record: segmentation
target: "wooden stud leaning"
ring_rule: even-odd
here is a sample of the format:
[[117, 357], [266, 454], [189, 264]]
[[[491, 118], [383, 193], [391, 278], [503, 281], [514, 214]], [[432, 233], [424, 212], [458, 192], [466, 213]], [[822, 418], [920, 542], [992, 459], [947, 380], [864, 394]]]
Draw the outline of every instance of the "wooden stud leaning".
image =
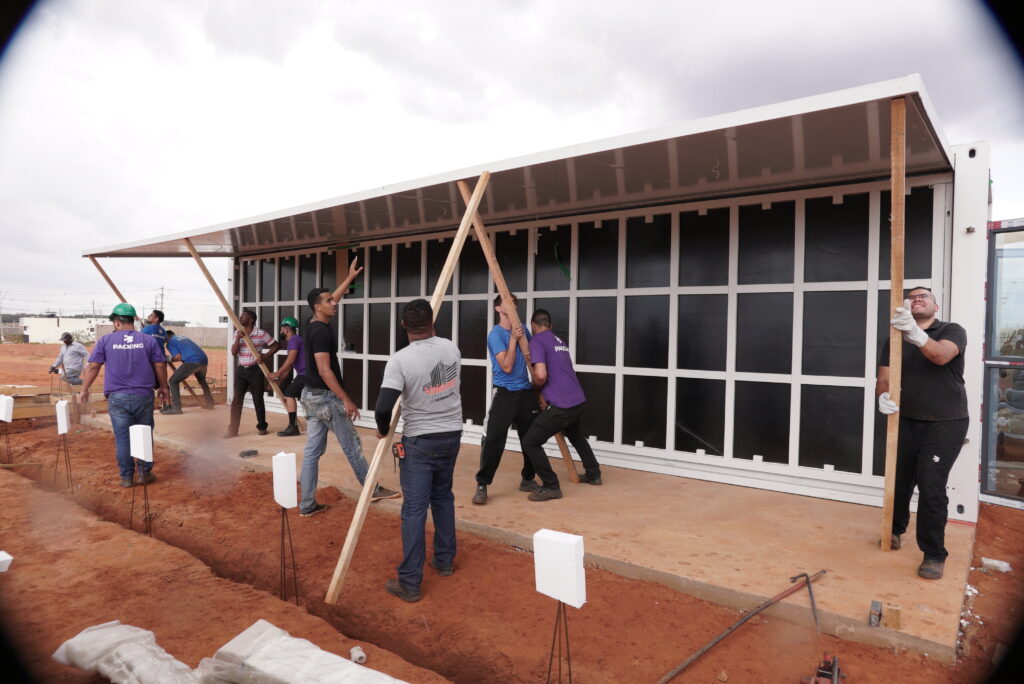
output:
[[[478, 212], [473, 214], [473, 226], [498, 291], [504, 304], [512, 301], [511, 295], [497, 260], [493, 246], [485, 230], [484, 224]], [[565, 463], [570, 481], [579, 483], [579, 476], [574, 464], [563, 434], [558, 432], [555, 436], [556, 443]], [[524, 335], [519, 341], [520, 350], [527, 361], [527, 367], [532, 382], [533, 376], [533, 369], [530, 360], [529, 344]], [[512, 327], [522, 327], [522, 323], [515, 308], [509, 306], [508, 310]], [[458, 181], [458, 186], [464, 200], [468, 203], [470, 192], [467, 184], [463, 181]], [[542, 395], [538, 391], [538, 399], [543, 410], [547, 405]]]
[[[374, 490], [385, 454], [389, 454], [401, 412], [401, 397], [393, 408], [388, 434], [378, 440], [349, 530], [324, 600], [330, 604], [335, 604], [339, 596], [369, 507], [371, 495]], [[471, 225], [472, 217], [477, 211], [490, 177], [489, 172], [483, 172], [477, 182], [476, 188], [467, 203], [467, 209], [452, 244], [430, 302], [435, 320], [440, 310], [444, 295], [453, 274]]]
[[[95, 257], [89, 256], [90, 260], [121, 302], [127, 303], [127, 300], [112, 281], [104, 269], [100, 266]], [[185, 379], [182, 384], [199, 406], [204, 406], [203, 402], [188, 382]], [[172, 361], [168, 361], [168, 366], [173, 370], [177, 369]], [[136, 320], [142, 322], [142, 319], [136, 314]], [[73, 419], [73, 422], [78, 423], [78, 420]]]
[[[906, 107], [905, 98], [901, 97], [891, 101], [891, 217], [890, 312], [903, 305], [904, 271], [905, 187], [905, 113]], [[899, 412], [888, 415], [886, 436], [885, 469], [881, 547], [883, 551], [891, 550], [890, 540], [892, 533], [899, 424]], [[894, 403], [900, 404], [903, 341], [902, 332], [890, 327], [889, 346], [890, 350], [889, 367], [889, 396]]]
[[279, 384], [270, 377], [270, 372], [263, 362], [260, 354], [256, 349], [241, 323], [203, 262], [193, 244], [189, 238], [183, 238], [184, 243], [221, 303], [226, 313], [254, 357], [259, 367], [280, 401], [284, 405], [284, 396]]

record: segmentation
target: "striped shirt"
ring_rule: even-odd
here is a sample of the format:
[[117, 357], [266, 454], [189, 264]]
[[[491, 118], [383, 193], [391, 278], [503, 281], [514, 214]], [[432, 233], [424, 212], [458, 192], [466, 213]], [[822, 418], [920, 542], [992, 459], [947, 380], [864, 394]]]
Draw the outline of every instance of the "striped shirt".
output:
[[[253, 332], [249, 336], [254, 346], [258, 352], [262, 352], [273, 344], [274, 340], [268, 333], [258, 328], [254, 328]], [[257, 362], [245, 341], [240, 339], [238, 358], [239, 365], [245, 367], [254, 366]]]

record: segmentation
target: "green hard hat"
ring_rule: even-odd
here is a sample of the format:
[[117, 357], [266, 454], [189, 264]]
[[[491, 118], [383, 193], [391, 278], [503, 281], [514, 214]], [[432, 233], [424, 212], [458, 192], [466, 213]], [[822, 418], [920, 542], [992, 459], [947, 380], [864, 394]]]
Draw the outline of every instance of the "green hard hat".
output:
[[122, 302], [115, 305], [111, 314], [111, 319], [115, 316], [120, 316], [134, 318], [137, 316], [136, 311], [133, 306], [127, 303]]
[[294, 329], [298, 329], [298, 322], [295, 318], [291, 317], [286, 317], [281, 320], [281, 326], [289, 326]]

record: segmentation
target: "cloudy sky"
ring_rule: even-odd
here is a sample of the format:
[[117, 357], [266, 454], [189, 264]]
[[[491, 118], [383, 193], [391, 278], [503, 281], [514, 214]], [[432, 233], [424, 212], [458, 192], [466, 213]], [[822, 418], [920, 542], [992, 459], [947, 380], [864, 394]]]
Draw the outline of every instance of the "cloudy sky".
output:
[[[39, 3], [4, 53], [0, 69], [0, 311], [62, 310], [65, 314], [109, 309], [114, 299], [92, 266], [79, 255], [85, 249], [186, 230], [498, 159], [919, 73], [923, 78], [949, 143], [992, 142], [994, 219], [1024, 216], [1024, 133], [1024, 77], [1016, 58], [978, 2], [967, 0], [825, 2], [743, 0], [712, 3], [629, 0], [502, 1], [324, 0], [52, 0]], [[149, 308], [162, 286], [171, 318], [217, 319], [212, 296], [191, 261], [107, 259], [103, 263], [130, 300]]]

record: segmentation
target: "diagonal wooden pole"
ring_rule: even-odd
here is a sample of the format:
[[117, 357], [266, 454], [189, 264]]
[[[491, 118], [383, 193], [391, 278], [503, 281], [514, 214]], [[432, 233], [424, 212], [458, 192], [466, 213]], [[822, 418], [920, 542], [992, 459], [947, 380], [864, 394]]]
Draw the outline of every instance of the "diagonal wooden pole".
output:
[[[485, 226], [478, 212], [473, 213], [473, 226], [496, 286], [513, 327], [522, 327], [522, 324], [496, 257], [494, 249], [489, 237], [485, 231]], [[563, 434], [559, 432], [555, 435], [556, 443], [565, 463], [570, 481], [579, 483], [579, 476], [574, 464]], [[527, 362], [528, 371], [532, 382], [533, 376], [533, 367], [530, 359], [529, 344], [524, 335], [519, 340], [519, 346], [522, 353]], [[463, 181], [458, 181], [458, 186], [463, 197], [467, 204], [470, 194], [468, 185]], [[538, 391], [538, 399], [542, 409], [546, 408], [547, 404], [542, 394]]]
[[[98, 262], [94, 256], [88, 256], [90, 260], [113, 291], [120, 301], [127, 303], [127, 300], [113, 282], [105, 271]], [[198, 406], [204, 406], [203, 402], [196, 393], [189, 383], [185, 379], [182, 383], [186, 389], [196, 401]], [[167, 361], [168, 365], [174, 370], [177, 369], [172, 361]], [[142, 319], [136, 314], [136, 319], [141, 323]]]
[[[905, 98], [901, 97], [891, 101], [891, 217], [890, 312], [903, 305], [904, 273], [905, 187], [905, 165], [906, 105]], [[899, 424], [899, 412], [888, 415], [887, 423], [881, 547], [883, 551], [891, 550], [892, 523], [893, 519]], [[889, 346], [889, 394], [892, 401], [900, 405], [903, 339], [901, 331], [890, 327]]]
[[184, 243], [221, 303], [226, 313], [254, 357], [259, 367], [280, 401], [284, 405], [284, 395], [278, 383], [271, 378], [269, 371], [238, 318], [233, 309], [228, 302], [199, 255], [192, 242], [189, 238], [183, 238]]
[[[401, 397], [393, 408], [388, 434], [379, 440], [375, 449], [363, 487], [347, 536], [324, 600], [331, 605], [336, 603], [349, 568], [354, 551], [369, 507], [371, 495], [375, 488], [379, 473], [385, 454], [390, 452], [401, 411]], [[430, 301], [435, 321], [440, 310], [444, 296], [458, 261], [472, 222], [472, 216], [476, 213], [489, 181], [490, 173], [485, 171], [480, 176], [473, 193], [467, 203], [467, 208], [454, 239]]]

